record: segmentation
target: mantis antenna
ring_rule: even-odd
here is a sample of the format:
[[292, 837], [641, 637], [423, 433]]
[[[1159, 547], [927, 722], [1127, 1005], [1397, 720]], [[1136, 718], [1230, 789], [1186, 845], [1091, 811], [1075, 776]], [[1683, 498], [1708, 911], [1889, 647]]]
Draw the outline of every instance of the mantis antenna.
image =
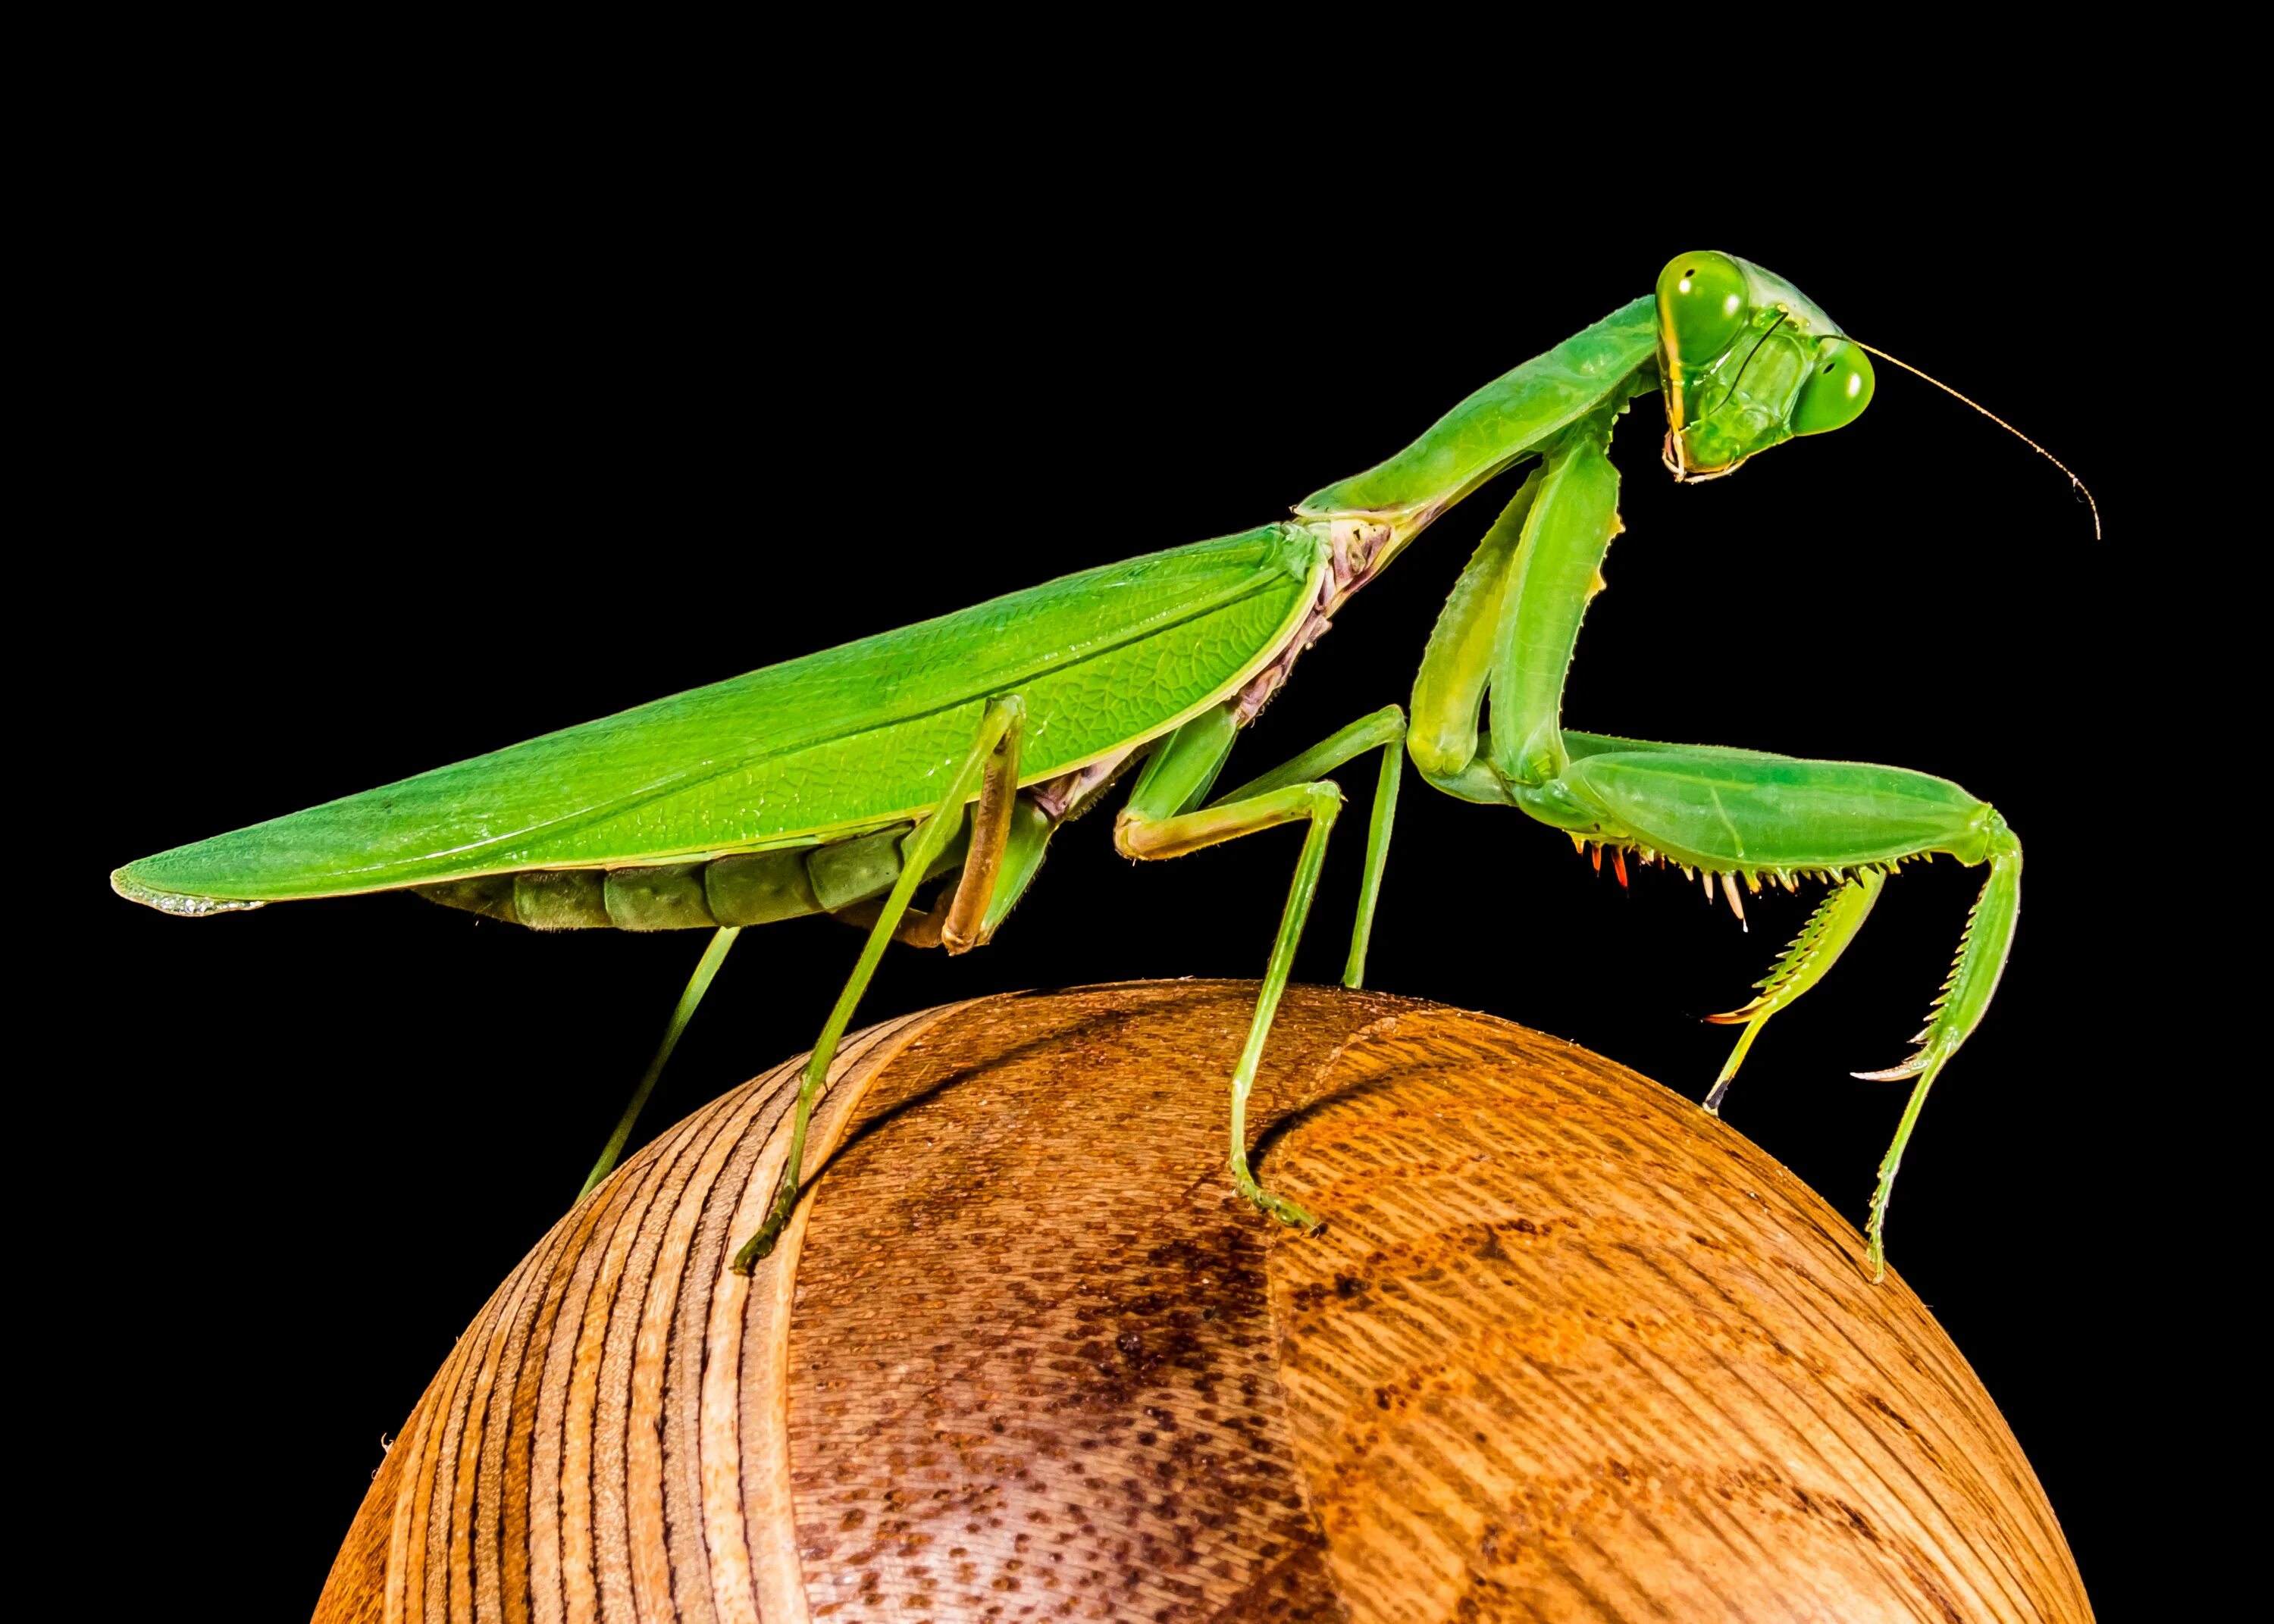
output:
[[1950, 395], [2014, 436], [2052, 463], [2069, 478], [2074, 488], [2084, 495], [2091, 512], [2097, 540], [2102, 539], [2102, 529], [2096, 502], [2085, 484], [2045, 447], [1992, 411], [1950, 386], [1894, 356], [1842, 334], [1840, 340], [1893, 364]]

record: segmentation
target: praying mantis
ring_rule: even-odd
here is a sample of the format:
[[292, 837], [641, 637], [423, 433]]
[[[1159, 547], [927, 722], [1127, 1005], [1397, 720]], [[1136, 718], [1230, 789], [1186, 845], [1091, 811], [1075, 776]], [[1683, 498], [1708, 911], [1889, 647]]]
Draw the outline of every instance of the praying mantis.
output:
[[[1314, 493], [1278, 523], [1084, 572], [127, 864], [110, 876], [120, 895], [177, 915], [245, 911], [278, 901], [395, 890], [535, 929], [709, 928], [712, 934], [650, 1064], [584, 1188], [610, 1171], [685, 1026], [742, 929], [820, 912], [863, 926], [868, 936], [802, 1073], [787, 1162], [765, 1219], [732, 1260], [741, 1273], [770, 1253], [801, 1192], [808, 1124], [839, 1044], [892, 941], [964, 952], [990, 940], [1036, 877], [1050, 839], [1134, 771], [1112, 838], [1130, 859], [1164, 860], [1291, 822], [1306, 825], [1302, 848], [1231, 1088], [1228, 1167], [1239, 1193], [1283, 1224], [1314, 1229], [1318, 1217], [1258, 1183], [1247, 1161], [1246, 1108], [1344, 800], [1329, 773], [1373, 752], [1380, 758], [1344, 985], [1361, 986], [1404, 761], [1449, 796], [1524, 810], [1628, 879], [1629, 862], [1675, 868], [1737, 912], [1763, 884], [1823, 883], [1823, 898], [1745, 1006], [1717, 1019], [1743, 1027], [1705, 1108], [1716, 1109], [1765, 1023], [1821, 981], [1858, 932], [1898, 865], [1939, 853], [1988, 870], [1949, 976], [1909, 1058], [1874, 1074], [1914, 1082], [1870, 1204], [1866, 1267], [1882, 1275], [1888, 1196], [1928, 1092], [1990, 1006], [2018, 918], [2022, 846], [1994, 807], [1944, 779], [1898, 768], [1585, 734], [1562, 726], [1561, 697], [1582, 621], [1620, 520], [1609, 443], [1632, 401], [1656, 389], [1666, 402], [1665, 464], [1681, 483], [1719, 477], [1782, 441], [1845, 427], [1867, 408], [1876, 385], [1869, 352], [1788, 282], [1735, 256], [1702, 252], [1670, 260], [1654, 289], [1474, 392], [1387, 462]], [[1452, 505], [1527, 458], [1536, 463], [1461, 573], [1427, 647], [1408, 707], [1385, 706], [1235, 790], [1213, 793], [1237, 741], [1346, 602]]]

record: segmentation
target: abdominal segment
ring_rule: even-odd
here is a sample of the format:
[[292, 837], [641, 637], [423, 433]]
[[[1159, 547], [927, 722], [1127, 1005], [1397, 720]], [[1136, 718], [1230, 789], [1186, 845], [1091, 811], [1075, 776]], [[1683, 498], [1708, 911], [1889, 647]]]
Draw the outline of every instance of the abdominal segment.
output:
[[[613, 868], [535, 869], [411, 888], [435, 903], [541, 930], [612, 928], [644, 931], [687, 928], [753, 925], [816, 913], [834, 913], [886, 894], [900, 879], [915, 825], [906, 823], [832, 844], [722, 857], [704, 861]], [[923, 878], [933, 879], [961, 865], [968, 846], [968, 828], [940, 853]]]

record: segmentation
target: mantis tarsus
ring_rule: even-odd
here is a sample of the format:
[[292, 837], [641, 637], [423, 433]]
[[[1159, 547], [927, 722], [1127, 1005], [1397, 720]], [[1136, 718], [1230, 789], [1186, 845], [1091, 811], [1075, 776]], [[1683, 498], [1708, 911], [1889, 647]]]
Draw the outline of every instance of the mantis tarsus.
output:
[[[1870, 355], [1788, 282], [1741, 259], [1699, 252], [1669, 261], [1655, 289], [1470, 395], [1400, 454], [1297, 505], [1294, 518], [1082, 573], [128, 864], [111, 876], [120, 894], [170, 913], [203, 915], [291, 899], [408, 888], [442, 904], [540, 929], [711, 928], [716, 932], [587, 1188], [610, 1169], [676, 1040], [742, 928], [823, 911], [867, 927], [867, 941], [804, 1068], [787, 1162], [767, 1219], [734, 1257], [742, 1271], [769, 1253], [799, 1194], [806, 1124], [838, 1045], [892, 940], [964, 951], [990, 938], [1035, 876], [1049, 839], [1131, 769], [1142, 769], [1113, 824], [1118, 849], [1135, 860], [1169, 858], [1289, 822], [1307, 831], [1231, 1090], [1229, 1169], [1242, 1195], [1286, 1224], [1314, 1227], [1314, 1214], [1258, 1185], [1247, 1164], [1244, 1111], [1343, 801], [1329, 773], [1370, 751], [1381, 758], [1344, 985], [1360, 986], [1405, 753], [1428, 783], [1459, 799], [1518, 808], [1628, 877], [1629, 861], [1676, 867], [1742, 915], [1743, 891], [1821, 880], [1825, 897], [1744, 1007], [1715, 1019], [1743, 1028], [1706, 1103], [1713, 1111], [1764, 1023], [1820, 981], [1855, 936], [1896, 866], [1939, 852], [1989, 869], [1948, 981], [1908, 1060], [1873, 1077], [1916, 1079], [1871, 1202], [1867, 1266], [1883, 1273], [1886, 1199], [1928, 1090], [1988, 1008], [2018, 915], [2021, 845], [1995, 808], [1946, 780], [1896, 768], [1567, 732], [1560, 701], [1579, 628], [1619, 522], [1609, 440], [1633, 398], [1657, 388], [1666, 402], [1665, 462], [1679, 482], [1721, 477], [1768, 447], [1853, 422], [1874, 390]], [[1236, 741], [1342, 605], [1449, 507], [1525, 457], [1538, 461], [1462, 572], [1430, 638], [1407, 711], [1387, 705], [1236, 790], [1211, 793]]]

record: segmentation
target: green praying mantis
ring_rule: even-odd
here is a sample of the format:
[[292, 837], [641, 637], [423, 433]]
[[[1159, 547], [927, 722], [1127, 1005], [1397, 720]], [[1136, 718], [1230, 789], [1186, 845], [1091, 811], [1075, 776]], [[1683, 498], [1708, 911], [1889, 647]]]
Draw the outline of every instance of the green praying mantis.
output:
[[[1909, 1059], [1866, 1077], [1916, 1079], [1871, 1198], [1866, 1266], [1882, 1276], [1888, 1196], [1930, 1088], [1985, 1014], [2008, 954], [2018, 912], [2022, 847], [1996, 808], [1947, 780], [1899, 768], [1583, 733], [1562, 727], [1560, 700], [1582, 621], [1620, 524], [1610, 440], [1636, 396], [1663, 394], [1666, 464], [1678, 482], [1721, 477], [1769, 447], [1853, 423], [1873, 397], [1871, 355], [1788, 282], [1732, 255], [1679, 255], [1642, 297], [1472, 393], [1395, 456], [1304, 500], [1289, 520], [1086, 571], [915, 625], [783, 663], [125, 865], [110, 876], [120, 895], [172, 914], [198, 916], [303, 898], [396, 890], [536, 929], [709, 928], [714, 932], [585, 1191], [612, 1169], [674, 1046], [742, 928], [822, 912], [867, 927], [866, 942], [802, 1072], [787, 1161], [765, 1220], [733, 1258], [739, 1273], [771, 1253], [801, 1192], [808, 1124], [833, 1056], [892, 941], [963, 952], [988, 942], [1035, 880], [1052, 835], [1138, 771], [1113, 827], [1117, 848], [1133, 860], [1167, 859], [1291, 822], [1306, 831], [1230, 1094], [1229, 1169], [1239, 1194], [1284, 1224], [1315, 1229], [1314, 1214], [1259, 1184], [1248, 1163], [1245, 1110], [1344, 800], [1329, 773], [1371, 751], [1380, 757], [1344, 985], [1360, 987], [1404, 765], [1456, 798], [1522, 809], [1628, 878], [1628, 862], [1675, 867], [1742, 915], [1744, 892], [1820, 881], [1824, 897], [1743, 1008], [1711, 1019], [1743, 1027], [1704, 1108], [1714, 1112], [1764, 1025], [1822, 980], [1857, 934], [1899, 864], [1940, 853], [1988, 870], [1948, 977]], [[1430, 637], [1407, 709], [1388, 705], [1232, 791], [1213, 793], [1237, 741], [1345, 603], [1452, 505], [1525, 459], [1534, 464], [1461, 574]]]

